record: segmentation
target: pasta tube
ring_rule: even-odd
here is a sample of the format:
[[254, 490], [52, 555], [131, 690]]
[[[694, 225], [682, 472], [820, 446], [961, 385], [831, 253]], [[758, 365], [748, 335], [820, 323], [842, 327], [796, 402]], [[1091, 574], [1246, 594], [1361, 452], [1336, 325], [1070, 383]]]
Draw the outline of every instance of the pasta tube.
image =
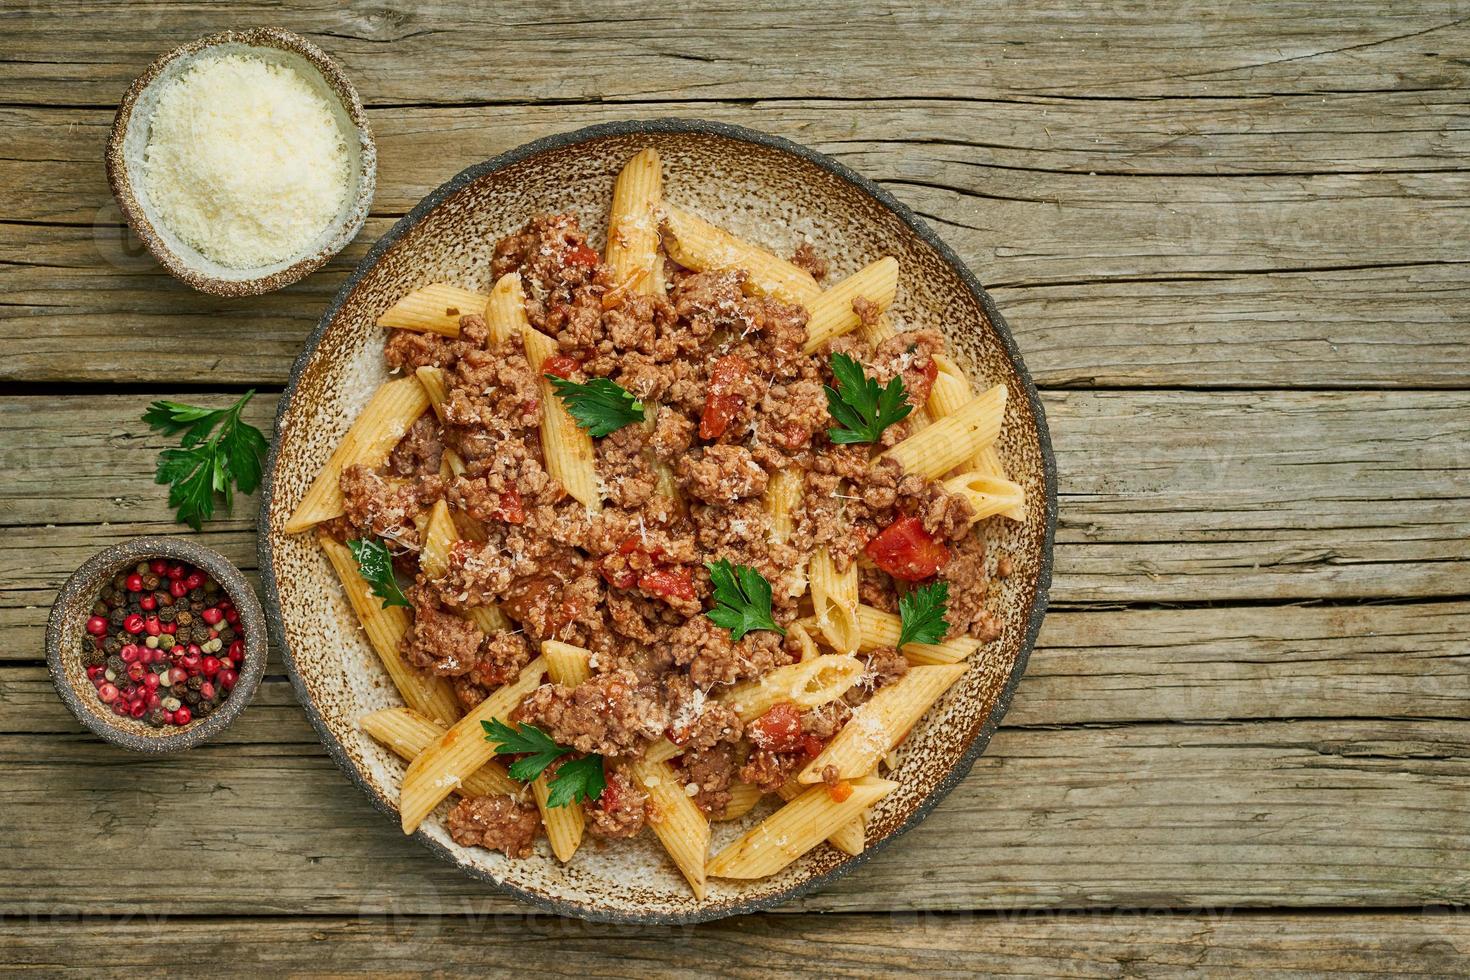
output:
[[[972, 398], [972, 390], [969, 381], [957, 363], [947, 355], [935, 355], [933, 359], [938, 369], [928, 403], [930, 414], [936, 418], [941, 418], [955, 413]], [[1006, 473], [995, 445], [991, 444], [976, 454], [971, 464], [972, 468], [990, 476], [1006, 479]], [[1023, 522], [1026, 517], [1024, 498], [1020, 503], [999, 513], [1006, 518]]]
[[1006, 386], [998, 385], [965, 403], [959, 410], [910, 435], [884, 453], [883, 457], [897, 460], [905, 472], [935, 479], [975, 456], [981, 450], [993, 443], [999, 433], [1004, 414], [1006, 395]]
[[287, 533], [296, 533], [344, 513], [345, 505], [340, 486], [340, 477], [344, 469], [353, 464], [381, 465], [408, 430], [428, 406], [428, 398], [422, 386], [415, 377], [407, 377], [382, 384], [331, 455], [288, 520], [285, 529]]
[[747, 285], [755, 291], [793, 304], [808, 306], [821, 292], [816, 280], [805, 270], [739, 238], [680, 208], [664, 204], [664, 246], [669, 255], [681, 265], [701, 271], [733, 267], [742, 269], [748, 273]]
[[966, 664], [913, 667], [900, 679], [881, 689], [867, 702], [855, 709], [851, 718], [820, 754], [798, 774], [797, 781], [804, 784], [820, 782], [824, 768], [834, 766], [840, 779], [852, 779], [874, 771], [879, 761], [900, 744], [913, 726], [939, 697], [966, 672]]
[[[408, 708], [396, 707], [378, 710], [362, 717], [358, 723], [365, 732], [407, 761], [411, 761], [444, 734], [446, 727]], [[473, 797], [491, 795], [518, 795], [522, 785], [511, 778], [503, 765], [492, 759], [479, 769], [469, 774], [453, 792], [464, 796]]]
[[686, 792], [682, 781], [667, 762], [651, 762], [646, 759], [631, 763], [632, 775], [648, 794], [650, 802], [650, 825], [672, 859], [690, 885], [696, 897], [702, 900], [706, 893], [706, 860], [710, 836], [709, 822]]
[[404, 833], [413, 833], [426, 816], [467, 776], [481, 767], [495, 756], [494, 746], [484, 738], [482, 723], [495, 718], [508, 723], [510, 714], [530, 692], [540, 685], [545, 668], [545, 659], [538, 657], [522, 669], [517, 679], [499, 688], [451, 727], [438, 741], [416, 757], [405, 774], [400, 791], [400, 816]]
[[973, 520], [978, 521], [993, 515], [1006, 513], [1024, 505], [1024, 491], [1020, 486], [1006, 479], [989, 475], [978, 470], [972, 470], [943, 481], [943, 487], [949, 493], [963, 497], [969, 502], [974, 513]]
[[461, 714], [451, 686], [444, 678], [421, 673], [406, 662], [400, 652], [400, 641], [409, 628], [409, 612], [401, 606], [383, 607], [381, 599], [371, 593], [370, 586], [360, 575], [356, 561], [346, 546], [324, 534], [318, 536], [318, 540], [341, 581], [349, 602], [362, 625], [372, 646], [407, 705], [430, 719], [446, 724], [453, 723]]
[[880, 311], [886, 311], [896, 296], [899, 268], [897, 260], [891, 257], [884, 257], [822, 292], [809, 306], [810, 315], [807, 326], [808, 337], [804, 350], [808, 354], [814, 353], [830, 340], [856, 329], [862, 322], [853, 308], [853, 300], [863, 298], [874, 303]]
[[659, 253], [659, 229], [658, 210], [662, 201], [661, 159], [654, 148], [644, 148], [625, 165], [615, 183], [608, 228], [606, 263], [612, 268], [614, 284], [626, 284], [634, 292], [645, 295], [664, 296], [663, 261]]
[[714, 819], [718, 821], [726, 821], [738, 819], [744, 816], [752, 810], [764, 795], [758, 787], [752, 784], [737, 780], [729, 786], [730, 800], [724, 809]]
[[708, 873], [713, 876], [745, 879], [765, 877], [779, 872], [839, 828], [850, 822], [879, 800], [898, 787], [898, 783], [871, 776], [851, 781], [852, 792], [839, 802], [826, 786], [815, 787], [801, 794], [729, 845], [709, 862]]
[[[866, 826], [866, 813], [860, 813], [857, 817], [833, 831], [827, 838], [828, 842], [843, 852], [853, 856], [862, 853], [865, 848]], [[787, 802], [795, 799], [808, 789], [792, 780], [790, 780], [777, 790], [778, 795]]]
[[377, 320], [377, 326], [387, 328], [395, 328], [434, 333], [456, 338], [460, 331], [460, 316], [465, 315], [482, 315], [486, 305], [487, 295], [444, 283], [432, 283], [413, 291], [399, 300]]
[[844, 654], [828, 654], [774, 669], [757, 679], [736, 685], [718, 699], [737, 713], [743, 722], [750, 722], [764, 714], [778, 702], [791, 702], [803, 709], [815, 708], [841, 697], [862, 675], [864, 667], [856, 657]]
[[815, 614], [815, 623], [832, 648], [840, 653], [852, 653], [858, 649], [859, 637], [856, 610], [858, 603], [858, 570], [856, 562], [850, 562], [846, 570], [839, 573], [826, 546], [814, 552], [809, 564], [809, 583]]
[[[932, 644], [908, 643], [900, 649], [910, 664], [921, 665], [950, 664], [963, 662], [979, 648], [980, 640], [962, 635]], [[857, 613], [862, 635], [859, 647], [860, 651], [897, 646], [902, 626], [900, 617], [871, 606], [860, 604]]]

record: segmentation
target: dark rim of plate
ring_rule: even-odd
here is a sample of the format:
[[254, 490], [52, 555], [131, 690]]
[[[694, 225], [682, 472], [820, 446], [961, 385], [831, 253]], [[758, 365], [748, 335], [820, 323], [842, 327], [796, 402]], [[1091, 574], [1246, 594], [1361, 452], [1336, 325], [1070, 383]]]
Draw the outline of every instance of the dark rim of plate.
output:
[[257, 543], [262, 580], [269, 602], [265, 611], [273, 639], [280, 650], [298, 698], [333, 760], [382, 812], [397, 821], [399, 812], [364, 780], [316, 708], [296, 666], [280, 617], [275, 571], [269, 541], [280, 426], [293, 401], [302, 374], [337, 312], [384, 253], [444, 200], [482, 176], [543, 153], [606, 137], [645, 134], [704, 134], [783, 151], [814, 164], [859, 188], [892, 212], [951, 266], [984, 310], [1021, 379], [1035, 422], [1044, 471], [1046, 517], [1033, 606], [1022, 646], [1005, 685], [987, 719], [961, 757], [899, 827], [830, 870], [773, 895], [702, 907], [688, 913], [617, 913], [538, 894], [461, 863], [450, 850], [420, 830], [412, 836], [445, 861], [519, 899], [551, 912], [599, 922], [653, 925], [693, 924], [773, 908], [824, 886], [853, 871], [919, 823], [972, 769], [1007, 711], [1032, 650], [1048, 606], [1057, 505], [1055, 460], [1042, 403], [1008, 326], [989, 295], [959, 256], [916, 214], [881, 187], [828, 156], [785, 138], [738, 126], [705, 120], [668, 117], [605, 123], [538, 139], [465, 169], [429, 194], [377, 241], [336, 294], [294, 362], [288, 384], [278, 404], [276, 423], [262, 491]]

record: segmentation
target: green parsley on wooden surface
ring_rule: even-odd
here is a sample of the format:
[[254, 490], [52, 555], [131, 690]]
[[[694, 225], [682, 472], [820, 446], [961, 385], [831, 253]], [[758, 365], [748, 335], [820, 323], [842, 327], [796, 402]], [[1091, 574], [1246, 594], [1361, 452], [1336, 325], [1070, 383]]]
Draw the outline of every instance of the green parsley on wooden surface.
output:
[[948, 625], [944, 617], [947, 611], [948, 583], [936, 582], [913, 590], [899, 598], [899, 608], [902, 625], [897, 647], [901, 647], [909, 643], [932, 644], [942, 641], [948, 630]]
[[[522, 724], [516, 729], [497, 719], [481, 722], [487, 740], [494, 744], [496, 754], [521, 755], [509, 768], [509, 776], [523, 782], [533, 781], [558, 759], [574, 752], [571, 748], [561, 746], [544, 731], [531, 724]], [[597, 801], [605, 789], [602, 755], [590, 754], [583, 757], [564, 761], [548, 782], [548, 807], [562, 807], [574, 802]]]
[[253, 388], [227, 409], [211, 409], [160, 400], [152, 403], [141, 418], [146, 424], [168, 436], [182, 435], [179, 448], [164, 449], [158, 456], [155, 483], [170, 485], [168, 504], [177, 509], [177, 519], [200, 531], [202, 522], [213, 517], [216, 494], [223, 496], [225, 511], [231, 510], [234, 489], [249, 495], [260, 485], [268, 442], [260, 429], [242, 421], [239, 414], [255, 393]]
[[398, 606], [407, 607], [411, 605], [404, 595], [394, 574], [391, 555], [386, 546], [378, 539], [355, 539], [347, 541], [347, 545], [357, 563], [360, 576], [371, 585], [373, 594], [383, 600], [382, 607]]
[[860, 363], [845, 354], [833, 353], [829, 364], [838, 387], [823, 386], [827, 396], [829, 413], [842, 427], [828, 429], [829, 437], [834, 444], [877, 443], [884, 429], [906, 418], [912, 410], [902, 378], [896, 375], [881, 389], [876, 381], [865, 374]]
[[732, 565], [726, 558], [706, 564], [711, 578], [716, 606], [704, 614], [717, 625], [731, 630], [731, 640], [738, 641], [749, 632], [763, 629], [776, 631], [784, 635], [786, 631], [774, 622], [772, 611], [772, 595], [770, 583], [754, 569], [744, 565]]
[[607, 378], [593, 378], [583, 385], [547, 373], [544, 377], [552, 384], [556, 394], [578, 425], [595, 437], [604, 437], [625, 426], [645, 419], [644, 406], [628, 391]]

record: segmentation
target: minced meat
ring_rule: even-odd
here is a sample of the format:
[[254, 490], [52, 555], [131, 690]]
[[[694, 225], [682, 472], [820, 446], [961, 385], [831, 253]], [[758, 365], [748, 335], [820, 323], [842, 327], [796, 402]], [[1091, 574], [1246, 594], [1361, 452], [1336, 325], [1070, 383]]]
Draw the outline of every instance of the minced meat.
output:
[[479, 846], [501, 851], [511, 858], [524, 858], [533, 853], [535, 840], [541, 826], [539, 811], [533, 806], [520, 803], [509, 796], [466, 797], [449, 811], [448, 827], [452, 840], [463, 846]]

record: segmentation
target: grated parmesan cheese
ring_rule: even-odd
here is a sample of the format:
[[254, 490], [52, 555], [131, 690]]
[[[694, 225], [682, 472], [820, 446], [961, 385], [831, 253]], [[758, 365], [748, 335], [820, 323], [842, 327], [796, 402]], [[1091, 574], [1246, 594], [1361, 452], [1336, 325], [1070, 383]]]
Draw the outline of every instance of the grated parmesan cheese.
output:
[[166, 84], [153, 111], [142, 167], [146, 194], [161, 221], [181, 239], [213, 261], [232, 268], [254, 268], [274, 264], [303, 252], [334, 222], [342, 208], [351, 184], [351, 158], [343, 130], [326, 98], [293, 68], [242, 55], [234, 54], [199, 61]]

